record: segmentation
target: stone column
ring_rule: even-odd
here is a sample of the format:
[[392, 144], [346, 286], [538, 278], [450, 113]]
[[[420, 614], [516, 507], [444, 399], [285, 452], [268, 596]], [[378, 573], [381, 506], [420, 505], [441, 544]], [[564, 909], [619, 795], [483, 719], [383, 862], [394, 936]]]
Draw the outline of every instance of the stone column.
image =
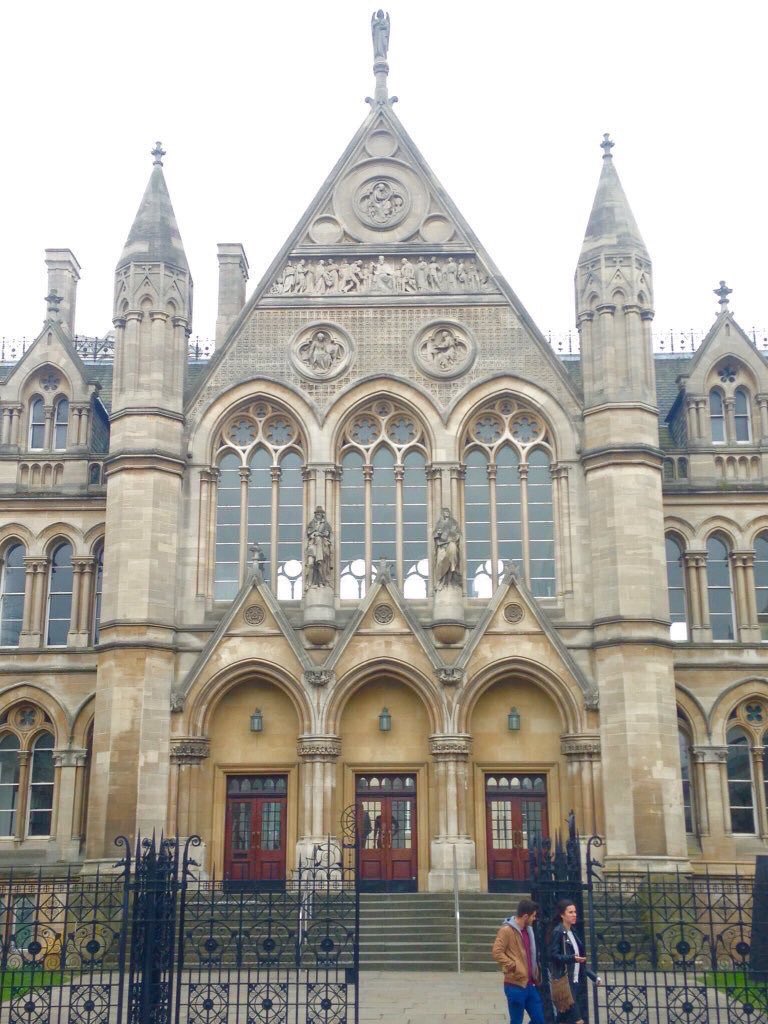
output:
[[57, 771], [56, 808], [56, 830], [55, 834], [57, 860], [70, 861], [76, 859], [80, 853], [81, 838], [80, 831], [82, 805], [80, 795], [83, 770], [86, 764], [87, 752], [86, 748], [64, 748], [53, 751], [53, 762]]
[[24, 557], [25, 571], [25, 592], [22, 628], [19, 640], [19, 647], [40, 647], [42, 640], [42, 634], [44, 618], [43, 613], [43, 605], [48, 562], [46, 558], [32, 557]]
[[706, 552], [694, 551], [687, 551], [684, 556], [689, 613], [691, 621], [691, 641], [696, 642], [711, 640], [706, 583]]
[[766, 800], [763, 765], [764, 747], [760, 745], [751, 746], [752, 775], [755, 794], [756, 830], [764, 842], [768, 838], [768, 826], [766, 822]]
[[694, 396], [687, 396], [685, 405], [687, 433], [689, 446], [702, 441], [699, 427], [697, 408], [698, 399]]
[[428, 891], [452, 891], [454, 884], [454, 849], [459, 889], [467, 891], [479, 891], [479, 874], [477, 870], [475, 841], [467, 834], [467, 808], [468, 762], [471, 749], [471, 737], [467, 734], [433, 734], [429, 739], [433, 771], [435, 775], [438, 801], [438, 832], [431, 840]]
[[600, 759], [600, 737], [596, 734], [571, 734], [561, 737], [561, 751], [566, 758], [568, 767], [568, 777], [571, 783], [571, 801], [576, 817], [576, 825], [581, 836], [588, 836], [599, 832], [596, 810], [601, 794], [597, 792], [594, 766]]
[[18, 844], [25, 837], [29, 795], [29, 778], [31, 758], [31, 750], [22, 750], [17, 753], [19, 769], [17, 808], [14, 832], [14, 838]]
[[73, 559], [73, 593], [72, 608], [68, 641], [68, 646], [85, 647], [89, 646], [91, 632], [92, 588], [95, 560], [94, 556]]
[[553, 464], [551, 468], [551, 475], [553, 486], [553, 495], [556, 511], [556, 524], [560, 524], [556, 531], [556, 582], [559, 589], [566, 594], [573, 591], [572, 570], [572, 540], [569, 479], [567, 465]]
[[724, 411], [726, 434], [726, 443], [733, 446], [736, 442], [735, 405], [735, 400], [733, 396], [724, 397]]
[[760, 443], [764, 444], [768, 443], [768, 394], [759, 392], [756, 396], [759, 412], [760, 438]]
[[311, 859], [315, 845], [327, 842], [328, 837], [335, 837], [336, 827], [333, 810], [338, 759], [341, 753], [341, 737], [330, 735], [301, 735], [298, 741], [297, 750], [300, 768], [299, 778], [300, 802], [299, 838], [297, 845], [297, 861]]
[[731, 561], [733, 568], [737, 598], [737, 614], [738, 636], [742, 643], [761, 643], [761, 633], [757, 615], [754, 572], [754, 550], [744, 550], [731, 552]]
[[[170, 835], [183, 839], [196, 831], [199, 826], [194, 814], [196, 784], [198, 784], [201, 763], [210, 755], [210, 740], [206, 737], [181, 736], [170, 739], [170, 765], [168, 815], [167, 827]], [[197, 854], [196, 859], [201, 860]]]
[[695, 770], [696, 789], [694, 793], [698, 828], [704, 856], [721, 857], [729, 852], [724, 847], [732, 832], [727, 786], [727, 746], [693, 746], [691, 750], [691, 757]]

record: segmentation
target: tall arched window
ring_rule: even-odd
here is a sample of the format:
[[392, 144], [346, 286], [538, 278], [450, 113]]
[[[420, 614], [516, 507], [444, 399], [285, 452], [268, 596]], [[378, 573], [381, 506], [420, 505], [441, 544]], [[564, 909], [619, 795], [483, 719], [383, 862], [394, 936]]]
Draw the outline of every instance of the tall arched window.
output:
[[72, 606], [73, 586], [72, 546], [68, 543], [61, 543], [52, 552], [49, 575], [46, 641], [49, 646], [66, 646], [70, 627]]
[[751, 441], [751, 426], [750, 403], [749, 396], [746, 390], [742, 387], [738, 387], [734, 394], [734, 413], [735, 421], [736, 441], [742, 443]]
[[727, 734], [727, 777], [732, 829], [735, 834], [755, 834], [755, 812], [754, 789], [752, 776], [749, 738], [741, 728], [730, 728]]
[[69, 402], [67, 398], [62, 396], [56, 402], [54, 408], [53, 439], [53, 448], [60, 451], [67, 449], [67, 442], [69, 415]]
[[379, 559], [389, 561], [408, 599], [427, 598], [429, 578], [429, 526], [427, 518], [426, 442], [423, 426], [411, 412], [388, 400], [375, 400], [351, 417], [342, 434], [340, 505], [340, 595], [344, 600], [361, 598], [376, 575]]
[[474, 597], [488, 597], [498, 584], [504, 561], [513, 561], [522, 570], [535, 596], [555, 596], [555, 533], [552, 473], [552, 450], [546, 426], [538, 414], [512, 399], [506, 398], [491, 403], [473, 416], [464, 440], [464, 513], [468, 595]]
[[32, 745], [29, 790], [27, 836], [50, 836], [53, 808], [54, 784], [54, 769], [53, 756], [54, 738], [52, 734], [45, 732], [39, 735]]
[[685, 574], [683, 560], [683, 547], [680, 541], [673, 535], [666, 535], [665, 543], [668, 595], [670, 614], [670, 637], [673, 641], [684, 642], [688, 640], [687, 610], [686, 605]]
[[714, 389], [710, 390], [709, 399], [709, 407], [711, 434], [712, 443], [719, 444], [725, 443], [725, 424], [723, 400], [722, 394], [719, 389]]
[[230, 419], [218, 438], [214, 600], [231, 600], [238, 592], [250, 561], [256, 564], [279, 598], [288, 600], [301, 598], [303, 585], [302, 560], [305, 512], [304, 505], [304, 445], [297, 425], [286, 413], [266, 402], [257, 401]]
[[26, 553], [24, 545], [13, 541], [6, 549], [2, 564], [2, 575], [0, 585], [0, 646], [18, 646], [23, 620], [25, 588], [25, 573], [24, 558]]
[[763, 532], [756, 538], [755, 545], [754, 572], [758, 621], [761, 629], [761, 637], [763, 641], [768, 640], [768, 532]]
[[92, 629], [92, 640], [94, 644], [98, 644], [102, 604], [104, 548], [103, 544], [99, 544], [95, 553], [94, 581], [93, 600]]
[[733, 600], [729, 547], [724, 538], [714, 535], [707, 541], [707, 581], [708, 603], [712, 637], [716, 641], [733, 640], [735, 635]]
[[20, 744], [18, 738], [13, 733], [7, 733], [0, 738], [0, 836], [14, 836], [16, 828], [16, 818], [18, 803], [19, 775], [19, 760], [18, 753]]
[[31, 400], [29, 411], [29, 450], [43, 450], [45, 446], [45, 408], [43, 399], [40, 397], [36, 397]]
[[692, 787], [690, 760], [690, 751], [691, 741], [690, 736], [685, 726], [678, 722], [678, 735], [680, 756], [683, 806], [686, 833], [694, 834], [694, 803]]

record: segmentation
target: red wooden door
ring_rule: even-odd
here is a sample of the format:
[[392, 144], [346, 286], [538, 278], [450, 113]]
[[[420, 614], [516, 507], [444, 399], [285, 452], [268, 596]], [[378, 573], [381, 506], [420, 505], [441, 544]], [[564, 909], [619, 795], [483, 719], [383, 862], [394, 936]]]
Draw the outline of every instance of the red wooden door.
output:
[[230, 776], [228, 780], [225, 851], [225, 880], [246, 883], [272, 888], [283, 886], [286, 874], [286, 816], [287, 808], [285, 776]]
[[398, 775], [361, 775], [357, 779], [357, 816], [359, 843], [359, 886], [365, 891], [417, 891], [417, 844], [415, 776], [406, 774]]
[[546, 781], [544, 776], [489, 774], [486, 778], [486, 830], [489, 891], [513, 891], [529, 877], [528, 850], [534, 836], [541, 838], [547, 835]]

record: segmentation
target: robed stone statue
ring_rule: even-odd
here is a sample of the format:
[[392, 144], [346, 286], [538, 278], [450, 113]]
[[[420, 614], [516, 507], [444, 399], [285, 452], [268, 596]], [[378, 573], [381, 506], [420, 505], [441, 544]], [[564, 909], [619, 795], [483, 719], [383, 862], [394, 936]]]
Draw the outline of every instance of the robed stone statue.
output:
[[461, 587], [462, 583], [461, 558], [461, 535], [458, 522], [453, 516], [449, 508], [443, 508], [433, 531], [433, 538], [435, 547], [434, 560], [435, 589], [440, 590], [445, 587], [454, 586]]
[[385, 14], [383, 10], [380, 9], [373, 13], [371, 20], [371, 26], [374, 54], [375, 59], [387, 59], [390, 29], [390, 21], [389, 14]]
[[319, 505], [315, 510], [313, 517], [306, 526], [305, 578], [305, 588], [318, 587], [332, 587], [331, 542], [331, 528], [323, 508]]

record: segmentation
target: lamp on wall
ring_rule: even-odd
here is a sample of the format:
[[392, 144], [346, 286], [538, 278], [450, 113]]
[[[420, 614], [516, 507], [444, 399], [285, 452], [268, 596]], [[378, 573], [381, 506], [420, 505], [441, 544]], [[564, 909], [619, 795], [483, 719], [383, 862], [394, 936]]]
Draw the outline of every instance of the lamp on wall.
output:
[[256, 733], [263, 731], [263, 715], [260, 709], [256, 708], [250, 718], [250, 731]]
[[507, 722], [509, 731], [519, 731], [521, 726], [521, 717], [516, 707], [513, 706], [507, 716]]
[[391, 715], [386, 707], [384, 707], [378, 717], [379, 730], [383, 732], [387, 732], [391, 730], [392, 724], [392, 719]]

